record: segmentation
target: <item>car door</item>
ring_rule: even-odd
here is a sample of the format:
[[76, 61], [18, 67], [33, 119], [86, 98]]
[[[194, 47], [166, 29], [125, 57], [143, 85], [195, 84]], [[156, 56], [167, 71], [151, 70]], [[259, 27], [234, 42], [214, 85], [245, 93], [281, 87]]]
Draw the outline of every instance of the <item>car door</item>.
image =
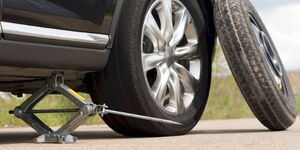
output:
[[103, 46], [108, 40], [108, 36], [113, 17], [113, 15], [117, 0], [2, 0], [2, 19], [1, 23], [3, 31], [3, 35], [5, 40], [23, 41], [27, 42], [52, 44], [56, 45], [79, 46], [89, 47], [92, 45], [98, 44], [102, 42]]

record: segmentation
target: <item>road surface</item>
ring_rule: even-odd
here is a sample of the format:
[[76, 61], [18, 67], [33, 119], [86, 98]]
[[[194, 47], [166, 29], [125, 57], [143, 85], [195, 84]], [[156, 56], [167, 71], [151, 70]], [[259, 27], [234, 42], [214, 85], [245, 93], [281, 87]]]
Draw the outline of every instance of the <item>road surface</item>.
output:
[[218, 149], [225, 150], [245, 150], [249, 149], [262, 150], [300, 150], [300, 117], [298, 120], [288, 131], [274, 132], [270, 132], [260, 124], [257, 120], [253, 119], [225, 120], [204, 121], [200, 121], [198, 125], [188, 135], [173, 137], [147, 138], [131, 138], [125, 137], [114, 132], [104, 125], [98, 126], [82, 126], [73, 134], [79, 137], [79, 142], [75, 144], [60, 145], [58, 144], [33, 144], [32, 139], [38, 135], [31, 128], [0, 128], [0, 150], [82, 150], [152, 150], [193, 150], [191, 149], [200, 150]]

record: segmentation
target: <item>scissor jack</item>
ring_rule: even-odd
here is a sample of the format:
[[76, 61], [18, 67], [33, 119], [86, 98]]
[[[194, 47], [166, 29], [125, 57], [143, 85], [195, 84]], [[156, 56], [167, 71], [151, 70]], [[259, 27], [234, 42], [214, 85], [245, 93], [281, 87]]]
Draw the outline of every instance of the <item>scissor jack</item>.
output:
[[[94, 115], [99, 114], [102, 116], [109, 114], [111, 114], [130, 117], [140, 119], [158, 122], [177, 125], [181, 125], [181, 123], [176, 122], [169, 120], [162, 119], [145, 116], [128, 113], [111, 110], [108, 109], [108, 106], [104, 105], [97, 105], [93, 103], [88, 101], [66, 85], [64, 83], [64, 76], [61, 74], [55, 74], [50, 78], [45, 86], [41, 88], [29, 98], [22, 104], [14, 109], [15, 110], [8, 112], [21, 119], [35, 130], [41, 135], [35, 139], [35, 143], [74, 143], [77, 141], [77, 137], [70, 135], [74, 130], [84, 123], [87, 118]], [[59, 93], [63, 95], [72, 101], [79, 109], [59, 109], [37, 110], [33, 110], [34, 106], [38, 104], [42, 99], [53, 92]], [[74, 112], [75, 113], [71, 119], [58, 130], [54, 131], [42, 121], [34, 114], [39, 113], [69, 113]]]

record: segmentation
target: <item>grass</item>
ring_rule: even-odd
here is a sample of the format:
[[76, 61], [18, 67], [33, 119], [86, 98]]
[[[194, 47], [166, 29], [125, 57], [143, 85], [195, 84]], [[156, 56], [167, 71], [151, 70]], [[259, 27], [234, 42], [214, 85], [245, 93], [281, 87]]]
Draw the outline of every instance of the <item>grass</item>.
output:
[[[230, 76], [230, 72], [228, 66], [219, 46], [218, 48], [213, 66], [213, 76], [211, 90], [210, 95], [207, 106], [202, 119], [220, 119], [243, 118], [250, 118], [254, 117], [254, 116], [243, 98], [232, 76]], [[28, 95], [20, 99], [14, 97], [8, 99], [10, 100], [0, 98], [0, 127], [4, 127], [8, 126], [12, 127], [17, 126], [25, 126], [26, 124], [12, 115], [7, 114], [9, 110], [13, 110], [16, 106], [20, 105], [28, 96]], [[36, 109], [48, 108], [70, 108], [75, 107], [70, 101], [65, 98], [57, 95], [53, 95], [48, 97], [37, 105]], [[52, 126], [58, 126], [62, 124], [68, 120], [71, 116], [71, 114], [66, 115], [60, 114], [42, 114], [37, 116], [49, 125]], [[297, 100], [300, 100], [300, 72], [295, 72], [293, 73], [289, 73], [290, 78], [295, 94]], [[103, 122], [99, 116], [93, 116], [87, 120], [86, 124], [99, 124]], [[297, 101], [297, 107], [300, 111], [300, 101]], [[90, 99], [88, 95], [82, 95], [88, 99]]]
[[217, 77], [213, 79], [212, 84], [210, 95], [206, 109], [202, 118], [205, 119], [221, 119], [242, 118], [247, 118], [254, 117], [251, 111], [240, 93], [238, 88], [232, 76], [224, 78], [217, 78]]
[[[0, 99], [0, 104], [1, 102], [0, 109], [0, 127], [4, 127], [27, 126], [24, 122], [17, 118], [13, 115], [9, 115], [8, 112], [9, 110], [13, 110], [16, 106], [20, 105], [28, 96], [24, 96], [23, 98], [19, 99], [17, 98], [9, 100]], [[49, 109], [54, 108], [58, 109], [67, 108], [76, 108], [74, 104], [64, 97], [63, 96], [55, 95], [51, 95], [53, 96], [48, 96], [45, 100], [41, 101], [35, 108], [36, 109]], [[38, 114], [37, 116], [48, 125], [51, 126], [58, 126], [63, 124], [67, 121], [69, 120], [72, 115], [72, 113], [68, 114]], [[98, 124], [102, 123], [102, 122], [99, 116], [94, 116], [89, 118], [86, 122], [86, 124]], [[89, 95], [82, 95], [88, 99], [89, 99]]]
[[[207, 106], [202, 119], [223, 119], [244, 118], [250, 118], [255, 117], [246, 103], [237, 86], [232, 76], [231, 75], [225, 58], [219, 45], [217, 48], [215, 59], [213, 65], [213, 76], [211, 88], [210, 95]], [[296, 97], [298, 110], [300, 110], [300, 72], [290, 72], [289, 77]]]
[[[238, 88], [232, 76], [227, 77], [214, 77], [212, 81], [212, 85], [210, 95], [207, 106], [202, 119], [221, 119], [244, 118], [250, 118], [254, 117], [254, 116], [240, 93]], [[13, 109], [24, 101], [29, 96], [26, 96], [20, 99], [17, 98], [7, 101], [0, 99], [0, 127], [5, 127], [26, 126], [26, 124], [12, 115], [10, 115], [6, 112]], [[57, 95], [53, 95], [48, 97], [37, 105], [36, 109], [51, 108], [74, 108], [75, 106], [70, 101], [65, 98]], [[60, 114], [41, 114], [37, 116], [51, 126], [58, 126], [62, 124], [68, 120], [71, 116], [71, 114], [66, 115]], [[300, 85], [300, 73], [291, 73], [290, 77], [296, 96], [297, 100], [300, 100], [300, 95], [298, 92], [300, 87], [296, 86]], [[98, 124], [103, 123], [99, 116], [93, 116], [87, 120], [86, 124]], [[297, 107], [300, 111], [300, 101], [297, 101]], [[88, 95], [82, 95], [88, 99], [90, 99]]]
[[[205, 119], [221, 119], [244, 118], [250, 118], [254, 117], [254, 116], [241, 94], [232, 76], [224, 78], [214, 78], [212, 82], [212, 86], [211, 90], [210, 95], [206, 109], [202, 118]], [[297, 105], [298, 110], [300, 110], [300, 86], [300, 73], [290, 73], [289, 76], [295, 93]], [[300, 115], [299, 111], [297, 115]]]

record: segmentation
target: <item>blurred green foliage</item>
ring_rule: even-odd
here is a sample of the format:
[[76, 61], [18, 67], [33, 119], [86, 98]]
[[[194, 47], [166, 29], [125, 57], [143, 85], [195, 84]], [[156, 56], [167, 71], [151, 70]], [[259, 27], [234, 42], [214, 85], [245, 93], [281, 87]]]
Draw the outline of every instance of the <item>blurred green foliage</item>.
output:
[[[231, 73], [227, 63], [220, 46], [217, 46], [215, 59], [213, 65], [212, 83], [210, 93], [210, 95], [206, 109], [202, 118], [205, 119], [221, 119], [242, 118], [250, 118], [254, 117], [254, 116], [240, 92], [238, 87]], [[300, 72], [290, 72], [289, 77], [296, 96], [298, 111], [300, 108]]]
[[[12, 98], [7, 100], [1, 99], [0, 100], [0, 127], [7, 126], [27, 126], [24, 122], [17, 118], [13, 115], [8, 114], [8, 110], [13, 110], [16, 106], [20, 105], [25, 99], [29, 97], [29, 95], [25, 95], [23, 98], [19, 98], [13, 97]], [[62, 96], [58, 95], [52, 95], [47, 97], [36, 106], [35, 109], [54, 109], [72, 108], [76, 108], [76, 106], [69, 100]], [[38, 114], [37, 116], [47, 124], [47, 125], [52, 126], [58, 126], [63, 124], [67, 121], [69, 120], [73, 113], [61, 114], [56, 113], [58, 114]], [[87, 120], [86, 124], [98, 124], [103, 123], [98, 115], [91, 117]], [[88, 95], [86, 94], [82, 94], [86, 99], [90, 99]], [[1, 93], [4, 94], [9, 94], [7, 93]]]
[[[206, 109], [202, 118], [205, 119], [218, 119], [241, 118], [245, 118], [254, 117], [242, 96], [233, 78], [230, 73], [228, 66], [219, 45], [217, 48], [214, 64], [213, 62], [213, 73], [212, 84], [211, 88], [210, 95]], [[7, 93], [2, 93], [0, 100], [0, 127], [7, 126], [26, 126], [26, 124], [12, 115], [8, 115], [8, 111], [13, 109], [24, 101], [30, 95], [26, 95], [22, 98], [17, 98]], [[51, 95], [37, 105], [36, 109], [40, 109], [45, 108], [49, 109], [54, 108], [75, 108], [74, 104], [67, 99], [62, 96], [56, 95]], [[51, 126], [58, 126], [64, 123], [70, 118], [72, 114], [41, 114], [37, 116]], [[300, 73], [290, 73], [290, 77], [297, 99], [300, 100]], [[99, 124], [103, 122], [98, 115], [90, 118], [85, 124]], [[84, 98], [90, 99], [87, 94], [83, 94]], [[297, 101], [298, 108], [300, 108], [300, 102]]]

